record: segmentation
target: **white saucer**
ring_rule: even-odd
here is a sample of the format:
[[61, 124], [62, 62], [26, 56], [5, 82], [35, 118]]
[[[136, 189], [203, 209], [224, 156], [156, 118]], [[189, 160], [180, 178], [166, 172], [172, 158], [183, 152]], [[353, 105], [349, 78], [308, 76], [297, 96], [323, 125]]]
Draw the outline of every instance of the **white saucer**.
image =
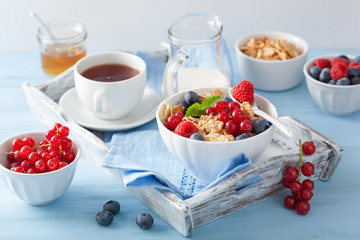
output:
[[125, 130], [133, 128], [144, 124], [154, 119], [157, 108], [161, 101], [161, 97], [153, 89], [146, 87], [142, 98], [140, 102], [129, 115], [121, 119], [111, 120], [105, 120], [97, 118], [93, 113], [83, 107], [77, 95], [75, 88], [69, 90], [63, 94], [59, 101], [59, 105], [66, 114], [68, 114], [71, 119], [80, 125], [87, 128], [99, 131], [112, 131]]

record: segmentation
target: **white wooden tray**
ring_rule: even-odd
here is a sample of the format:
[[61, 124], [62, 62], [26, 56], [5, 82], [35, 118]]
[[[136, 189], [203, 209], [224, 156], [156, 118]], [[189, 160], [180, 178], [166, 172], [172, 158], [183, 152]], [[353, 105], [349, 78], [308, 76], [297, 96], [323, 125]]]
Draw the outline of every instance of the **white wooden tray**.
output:
[[[149, 188], [126, 189], [155, 212], [175, 229], [186, 237], [190, 236], [195, 228], [281, 193], [286, 190], [281, 183], [284, 167], [297, 164], [299, 160], [299, 146], [298, 139], [290, 139], [280, 132], [276, 131], [271, 143], [264, 153], [258, 159], [253, 160], [254, 164], [249, 167], [238, 172], [212, 188], [193, 197], [183, 201], [173, 194], [168, 192], [163, 192]], [[38, 86], [33, 86], [28, 83], [23, 83], [23, 89], [29, 105], [34, 115], [50, 127], [56, 122], [68, 125], [71, 130], [71, 137], [77, 140], [80, 144], [86, 157], [99, 165], [110, 148], [101, 140], [102, 133], [90, 131], [78, 125], [66, 114], [62, 111], [58, 104], [60, 97], [68, 90], [74, 86], [73, 75], [73, 69], [71, 68], [53, 79]], [[304, 156], [304, 161], [310, 161], [314, 163], [316, 171], [312, 178], [314, 180], [319, 179], [325, 181], [332, 176], [342, 156], [343, 149], [331, 140], [292, 117], [286, 116], [279, 119], [283, 123], [297, 132], [302, 141], [313, 140], [318, 150], [313, 156]], [[258, 175], [262, 177], [261, 181], [237, 191], [239, 184]], [[101, 168], [107, 173], [123, 186], [121, 175], [118, 170]]]

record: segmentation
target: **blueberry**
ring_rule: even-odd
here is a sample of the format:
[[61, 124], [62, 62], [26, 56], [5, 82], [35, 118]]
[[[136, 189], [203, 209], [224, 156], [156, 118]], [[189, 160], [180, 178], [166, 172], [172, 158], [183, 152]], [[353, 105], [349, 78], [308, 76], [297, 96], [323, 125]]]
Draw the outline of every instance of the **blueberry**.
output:
[[309, 75], [315, 79], [317, 79], [318, 81], [321, 70], [320, 67], [316, 66], [314, 66], [310, 68], [309, 71]]
[[104, 204], [103, 209], [104, 211], [108, 211], [112, 213], [114, 215], [118, 214], [120, 211], [120, 206], [119, 202], [112, 200], [108, 201], [108, 202]]
[[360, 77], [360, 70], [356, 68], [349, 68], [348, 71], [348, 78], [351, 79], [355, 77]]
[[184, 98], [187, 104], [190, 106], [195, 103], [197, 102], [200, 103], [200, 101], [199, 97], [196, 93], [192, 91], [188, 91], [187, 93], [186, 91]]
[[337, 58], [349, 60], [347, 61], [350, 61], [348, 57], [345, 55], [340, 55], [338, 56], [337, 57]]
[[251, 135], [247, 133], [242, 133], [242, 134], [236, 137], [235, 139], [236, 141], [244, 139], [251, 137]]
[[139, 215], [136, 218], [136, 223], [140, 228], [144, 229], [148, 229], [152, 226], [154, 221], [152, 216], [150, 214], [146, 213], [143, 213]]
[[353, 85], [360, 84], [360, 77], [354, 77], [356, 78], [352, 78], [351, 81], [351, 85]]
[[105, 226], [107, 226], [111, 224], [113, 220], [113, 214], [111, 212], [107, 211], [100, 211], [96, 216], [96, 220], [98, 224]]
[[356, 63], [360, 64], [360, 56], [356, 56], [354, 60], [354, 62], [358, 62]]
[[186, 102], [185, 100], [180, 100], [182, 101], [179, 101], [178, 105], [180, 105], [184, 106], [185, 109], [184, 109], [183, 113], [185, 114], [189, 106]]
[[262, 118], [260, 119], [259, 119], [254, 122], [254, 127], [256, 135], [257, 134], [261, 133], [270, 127], [270, 124], [266, 119]]
[[234, 101], [229, 97], [224, 97], [222, 100], [227, 102], [230, 103]]
[[344, 78], [339, 79], [336, 81], [336, 85], [350, 85], [350, 80], [348, 78], [344, 77]]
[[322, 69], [322, 70], [319, 76], [319, 81], [326, 83], [328, 83], [329, 82], [331, 78], [330, 74], [330, 70], [329, 68], [326, 68]]
[[335, 85], [336, 83], [336, 81], [332, 79], [328, 82], [328, 84]]
[[191, 135], [190, 138], [191, 139], [195, 140], [204, 141], [204, 137], [200, 134], [199, 133], [195, 133]]

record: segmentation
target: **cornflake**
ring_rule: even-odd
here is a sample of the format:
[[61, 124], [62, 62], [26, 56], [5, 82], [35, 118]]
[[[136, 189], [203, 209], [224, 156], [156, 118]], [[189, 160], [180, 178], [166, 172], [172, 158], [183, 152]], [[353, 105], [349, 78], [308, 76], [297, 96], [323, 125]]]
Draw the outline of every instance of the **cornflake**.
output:
[[254, 38], [250, 39], [246, 45], [240, 48], [241, 51], [248, 56], [259, 59], [268, 60], [285, 60], [293, 58], [298, 56], [302, 54], [302, 51], [298, 49], [292, 44], [285, 40], [279, 39], [270, 39], [266, 37], [261, 38]]

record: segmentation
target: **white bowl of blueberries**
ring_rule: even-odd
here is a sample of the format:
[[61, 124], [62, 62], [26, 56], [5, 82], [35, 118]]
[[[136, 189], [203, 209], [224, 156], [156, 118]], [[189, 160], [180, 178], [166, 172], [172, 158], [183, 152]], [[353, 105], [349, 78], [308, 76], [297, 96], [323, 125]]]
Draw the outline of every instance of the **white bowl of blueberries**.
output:
[[310, 93], [317, 105], [328, 113], [335, 116], [345, 116], [350, 115], [359, 110], [360, 110], [360, 56], [344, 55], [333, 54], [331, 55], [319, 56], [308, 61], [304, 66], [303, 71], [305, 75], [307, 86]]
[[[164, 100], [159, 106], [156, 113], [156, 118], [160, 134], [165, 144], [174, 157], [181, 162], [196, 179], [204, 183], [209, 183], [215, 180], [218, 176], [230, 163], [235, 158], [244, 153], [253, 161], [262, 154], [272, 139], [276, 127], [264, 119], [250, 120], [250, 125], [252, 125], [252, 132], [246, 133], [242, 130], [236, 134], [232, 134], [231, 140], [220, 142], [212, 141], [207, 139], [208, 135], [204, 137], [201, 136], [199, 129], [194, 129], [192, 125], [182, 116], [175, 128], [169, 127], [170, 116], [166, 115], [165, 113], [168, 106], [184, 105], [188, 107], [196, 103], [186, 97], [189, 93], [205, 95], [212, 92], [213, 88], [202, 88], [189, 91], [184, 91], [173, 95]], [[254, 99], [257, 105], [264, 111], [275, 118], [278, 117], [276, 109], [272, 103], [259, 95], [255, 94]], [[228, 106], [232, 100], [229, 97], [229, 88], [221, 88], [223, 93], [219, 102], [226, 101]], [[185, 121], [190, 127], [186, 126], [182, 132], [180, 126], [185, 127]], [[173, 119], [178, 114], [172, 113]], [[204, 106], [204, 100], [203, 99], [200, 105]], [[219, 119], [219, 112], [215, 115]], [[235, 119], [232, 114], [231, 120]], [[237, 121], [239, 125], [241, 125], [240, 121]], [[226, 124], [224, 124], [224, 129], [226, 128]]]

